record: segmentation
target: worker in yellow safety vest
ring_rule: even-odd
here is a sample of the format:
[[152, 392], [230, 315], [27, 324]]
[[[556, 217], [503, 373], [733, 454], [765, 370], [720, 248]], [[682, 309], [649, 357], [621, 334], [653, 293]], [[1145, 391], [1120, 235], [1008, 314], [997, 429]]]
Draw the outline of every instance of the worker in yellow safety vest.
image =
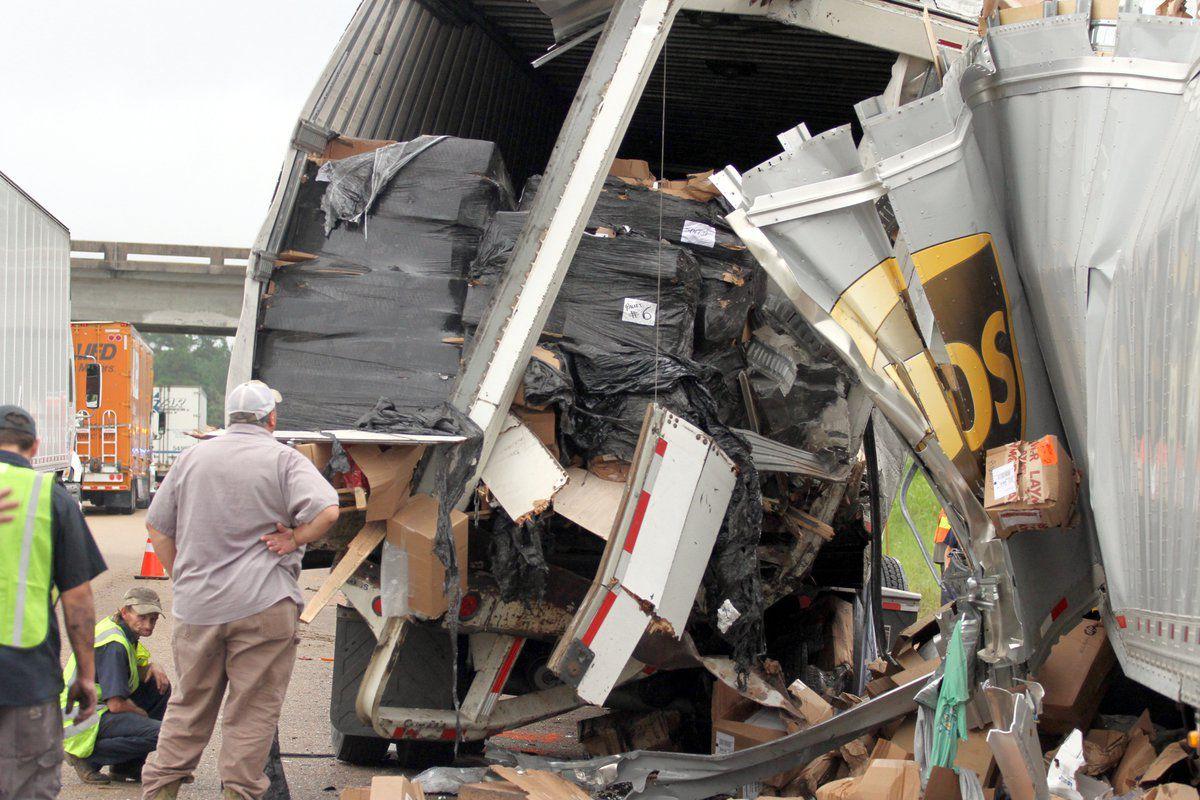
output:
[[[94, 610], [90, 581], [106, 568], [77, 503], [51, 472], [39, 472], [32, 466], [40, 445], [33, 416], [20, 407], [0, 404], [0, 673], [5, 683], [0, 695], [0, 797], [27, 800], [49, 800], [57, 797], [61, 786], [62, 736], [60, 692], [65, 696], [69, 710], [90, 717], [95, 707], [93, 632]], [[65, 691], [61, 683], [59, 629], [53, 607], [56, 596], [61, 597], [68, 638], [78, 664], [75, 677]]]
[[[164, 670], [152, 660], [142, 640], [152, 634], [163, 611], [159, 595], [149, 588], [133, 587], [127, 591], [117, 612], [95, 624], [95, 667], [98, 705], [95, 714], [85, 719], [64, 715], [64, 748], [67, 760], [86, 784], [109, 784], [113, 779], [138, 780], [147, 755], [156, 749], [160, 725], [170, 696], [170, 683]], [[64, 682], [69, 684], [76, 669], [76, 661], [72, 656], [64, 670]], [[109, 766], [109, 776], [100, 772], [104, 766]], [[67, 701], [64, 690], [62, 701], [64, 709]]]

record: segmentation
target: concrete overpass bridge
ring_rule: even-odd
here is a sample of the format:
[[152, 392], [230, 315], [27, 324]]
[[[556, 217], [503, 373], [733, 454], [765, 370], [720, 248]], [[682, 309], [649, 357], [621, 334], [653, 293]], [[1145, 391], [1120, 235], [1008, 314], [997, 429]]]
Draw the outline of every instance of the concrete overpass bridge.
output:
[[249, 249], [241, 248], [71, 240], [71, 317], [73, 321], [96, 320], [118, 320], [131, 322], [141, 331], [152, 332], [233, 335], [237, 326], [241, 308], [246, 267]]

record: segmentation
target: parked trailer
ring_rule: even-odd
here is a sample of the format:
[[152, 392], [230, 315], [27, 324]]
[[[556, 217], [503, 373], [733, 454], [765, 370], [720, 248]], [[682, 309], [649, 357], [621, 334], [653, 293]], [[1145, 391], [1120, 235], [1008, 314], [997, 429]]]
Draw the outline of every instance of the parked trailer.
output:
[[84, 470], [81, 486], [81, 498], [96, 507], [132, 514], [135, 509], [148, 507], [151, 495], [151, 417], [153, 397], [153, 353], [134, 327], [126, 322], [72, 322], [75, 359], [76, 405], [78, 420], [77, 451]]
[[32, 465], [39, 471], [64, 471], [70, 468], [74, 434], [70, 325], [70, 235], [67, 228], [4, 174], [0, 172], [0, 402], [17, 404], [30, 411], [37, 423], [41, 445]]
[[151, 427], [153, 432], [153, 481], [155, 490], [165, 477], [171, 466], [183, 450], [195, 444], [196, 438], [188, 434], [195, 431], [204, 432], [207, 428], [207, 397], [203, 388], [188, 386], [160, 386], [154, 388], [153, 414]]

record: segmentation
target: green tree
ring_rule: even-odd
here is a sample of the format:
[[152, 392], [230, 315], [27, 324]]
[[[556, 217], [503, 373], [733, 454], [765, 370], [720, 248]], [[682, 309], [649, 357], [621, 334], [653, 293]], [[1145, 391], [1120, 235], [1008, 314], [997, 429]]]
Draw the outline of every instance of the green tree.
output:
[[152, 334], [142, 334], [155, 353], [154, 370], [154, 386], [198, 386], [205, 391], [207, 398], [207, 417], [210, 425], [222, 426], [224, 418], [224, 396], [226, 379], [230, 358], [230, 347], [228, 337], [184, 334]]

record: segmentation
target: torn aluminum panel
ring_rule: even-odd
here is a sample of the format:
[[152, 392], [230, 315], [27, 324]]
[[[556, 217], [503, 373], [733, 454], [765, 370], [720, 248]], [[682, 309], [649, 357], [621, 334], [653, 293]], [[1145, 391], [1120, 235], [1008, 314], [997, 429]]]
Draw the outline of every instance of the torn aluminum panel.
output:
[[987, 742], [995, 757], [996, 761], [1012, 800], [1049, 800], [1050, 795], [1046, 780], [1045, 765], [1036, 726], [1036, 719], [1041, 709], [1043, 691], [1039, 683], [1026, 684], [1023, 690], [1016, 691], [992, 686], [985, 681], [983, 688], [990, 710], [993, 728], [987, 732]]
[[883, 191], [874, 175], [863, 169], [847, 125], [812, 137], [803, 126], [780, 135], [786, 151], [740, 176], [748, 222], [760, 228], [790, 265], [808, 294], [852, 335], [865, 360], [878, 372], [887, 376], [926, 414], [945, 451], [971, 481], [978, 477], [978, 467], [968, 447], [951, 400], [945, 374], [939, 370], [915, 325], [905, 283], [874, 204]]
[[[867, 332], [882, 326], [861, 325], [858, 312], [835, 317], [831, 313], [840, 295], [832, 287], [848, 285], [866, 273], [819, 271], [796, 252], [789, 261], [778, 251], [764, 230], [751, 224], [747, 208], [753, 208], [756, 200], [745, 193], [741, 177], [730, 167], [712, 179], [730, 202], [742, 206], [727, 217], [734, 230], [795, 307], [855, 373], [864, 388], [907, 445], [913, 449], [931, 475], [939, 498], [963, 533], [960, 537], [970, 554], [976, 542], [995, 542], [994, 528], [962, 470], [963, 459], [952, 460], [926, 408], [917, 403], [918, 393], [904, 384], [908, 376], [903, 363], [894, 358], [869, 364], [867, 354], [874, 359], [883, 348], [871, 348], [880, 341]], [[976, 591], [988, 613], [986, 656], [994, 662], [1010, 664], [1028, 659], [1030, 642], [1015, 603], [996, 601], [1016, 596], [1002, 551], [986, 561]], [[813, 224], [789, 231], [802, 238], [812, 232], [819, 240], [829, 232], [820, 226], [821, 215], [841, 213], [846, 207], [860, 204], [879, 189], [870, 185], [868, 176], [859, 174], [849, 181], [843, 176], [824, 181], [817, 191], [795, 186], [790, 199], [802, 201], [788, 212], [796, 220], [808, 216]], [[863, 297], [879, 299], [873, 307], [863, 304], [876, 317], [902, 301], [892, 280], [900, 273], [890, 269], [882, 274], [890, 281]], [[854, 241], [860, 234], [876, 239], [878, 222], [860, 214], [866, 230], [855, 232], [853, 220], [841, 219], [844, 238], [825, 243], [826, 247], [844, 248], [843, 241]], [[962, 454], [962, 428], [955, 424], [945, 433], [956, 453]], [[804, 135], [789, 145], [793, 151], [811, 141]], [[869, 272], [876, 269], [869, 259], [860, 268]], [[824, 303], [809, 293], [815, 289]], [[848, 321], [856, 330], [849, 330], [842, 324]], [[941, 393], [931, 388], [929, 394], [935, 397]], [[782, 229], [777, 238], [788, 239]], [[837, 264], [837, 256], [824, 263]], [[950, 424], [943, 419], [943, 430]]]
[[[1200, 83], [1193, 68], [1172, 121], [1166, 127], [1159, 159], [1145, 177], [1140, 209], [1126, 225], [1128, 233], [1117, 258], [1087, 271], [1088, 463], [1091, 497], [1107, 580], [1108, 629], [1125, 673], [1156, 690], [1193, 707], [1200, 705], [1200, 539], [1193, 533], [1198, 501], [1197, 473], [1200, 468], [1200, 417], [1197, 413], [1196, 388], [1200, 383], [1200, 330], [1197, 297], [1200, 292], [1200, 165]], [[1177, 36], [1197, 34], [1196, 22], [1177, 20], [1185, 25], [1171, 28]]]
[[[727, 216], [727, 221], [766, 272], [801, 315], [859, 379], [864, 390], [901, 439], [919, 458], [931, 477], [934, 489], [942, 506], [960, 529], [986, 540], [994, 536], [993, 527], [978, 498], [930, 429], [928, 419], [890, 379], [878, 373], [866, 362], [853, 337], [805, 292], [800, 275], [787, 263], [760, 229], [749, 223], [745, 210], [739, 208]], [[1011, 581], [1003, 571], [984, 576], [987, 583], [980, 586], [989, 622], [985, 629], [988, 639], [988, 651], [1012, 662], [1024, 657], [1023, 643], [1018, 637], [1020, 626], [1012, 603], [996, 603], [995, 598], [1013, 596]], [[744, 199], [734, 175], [727, 171], [712, 178], [726, 198], [740, 204]], [[964, 533], [961, 539], [971, 544]]]
[[[360, 444], [393, 445], [424, 444], [456, 444], [466, 441], [466, 437], [453, 434], [399, 434], [349, 429], [303, 431], [291, 430], [277, 430], [272, 432], [272, 436], [278, 441], [288, 443], [312, 443], [337, 441], [343, 445]], [[224, 429], [213, 429], [195, 437], [203, 440], [226, 434]]]
[[[911, 255], [911, 259], [958, 378], [956, 393], [968, 447], [978, 458], [989, 448], [1051, 434], [1062, 435], [1058, 411], [1042, 359], [1040, 342], [1008, 238], [1006, 219], [997, 198], [1001, 196], [975, 133], [983, 127], [963, 100], [962, 84], [987, 62], [977, 46], [950, 67], [939, 90], [913, 103], [887, 111], [878, 97], [857, 105], [874, 171], [884, 188]], [[1022, 645], [1036, 666], [1061, 630], [1089, 608], [1092, 599], [1091, 550], [1085, 527], [1023, 534], [1003, 541], [973, 538], [974, 552], [988, 574], [1010, 574], [1017, 588]], [[1045, 563], [1059, 564], [1053, 581], [1045, 580]]]
[[851, 471], [850, 465], [837, 465], [829, 463], [830, 459], [822, 457], [802, 449], [780, 443], [752, 431], [734, 428], [734, 432], [747, 441], [751, 449], [751, 458], [756, 469], [762, 472], [779, 472], [804, 475], [831, 482], [846, 481]]
[[481, 478], [508, 515], [519, 524], [526, 516], [539, 514], [546, 510], [555, 494], [567, 483], [568, 477], [560, 464], [532, 432], [516, 417], [509, 413], [481, 474]]
[[597, 575], [584, 601], [551, 657], [548, 665], [588, 703], [602, 704], [626, 667], [644, 633], [650, 630], [681, 638], [734, 487], [737, 469], [731, 459], [702, 431], [654, 403], [648, 407], [626, 487], [621, 510], [608, 541]]

